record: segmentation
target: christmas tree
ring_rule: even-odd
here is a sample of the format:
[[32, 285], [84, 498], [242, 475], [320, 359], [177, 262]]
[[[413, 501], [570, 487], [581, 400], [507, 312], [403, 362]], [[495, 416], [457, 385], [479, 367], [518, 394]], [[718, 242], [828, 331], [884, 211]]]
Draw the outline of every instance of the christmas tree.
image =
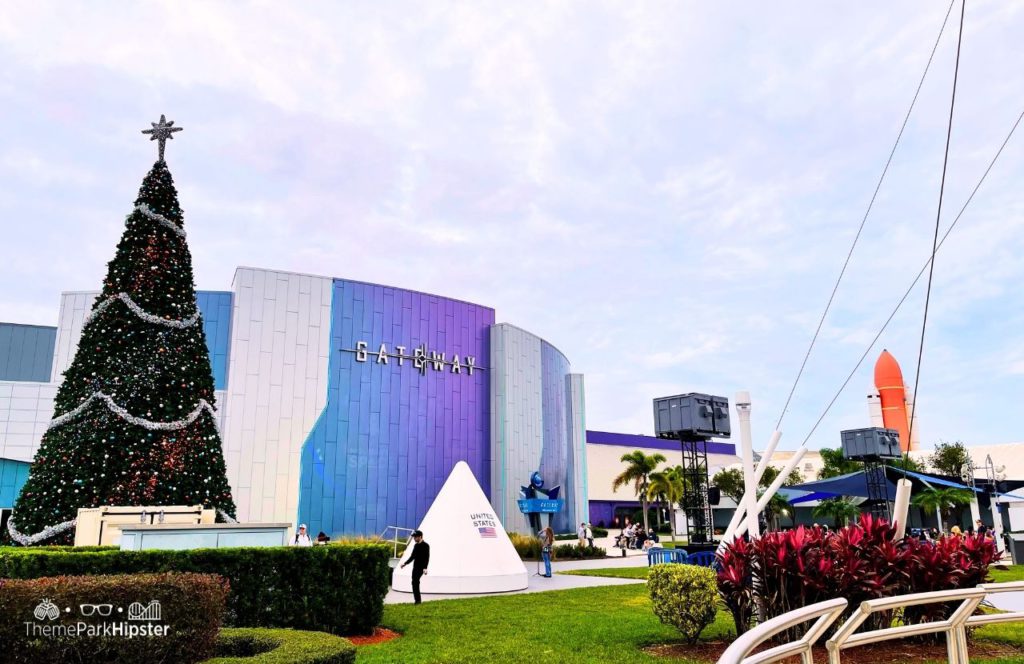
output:
[[149, 132], [159, 143], [159, 158], [143, 182], [101, 290], [85, 323], [74, 359], [55, 399], [55, 413], [31, 465], [30, 474], [16, 502], [9, 531], [21, 544], [69, 542], [78, 508], [108, 505], [202, 505], [231, 516], [235, 515], [213, 408], [214, 384], [201, 316], [197, 307], [191, 260], [173, 179], [164, 160], [164, 141], [180, 130], [162, 118]]

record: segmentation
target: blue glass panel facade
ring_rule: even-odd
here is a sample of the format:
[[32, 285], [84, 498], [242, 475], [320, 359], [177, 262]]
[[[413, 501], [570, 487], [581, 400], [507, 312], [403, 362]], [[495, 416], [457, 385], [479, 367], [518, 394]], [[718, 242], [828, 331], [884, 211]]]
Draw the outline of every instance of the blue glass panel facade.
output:
[[[485, 368], [489, 357], [489, 327], [495, 322], [493, 309], [427, 294], [352, 281], [334, 280], [327, 405], [304, 444], [301, 455], [299, 521], [308, 524], [312, 533], [347, 534], [379, 533], [388, 526], [416, 527], [457, 461], [466, 460], [486, 493], [490, 493], [489, 377]], [[443, 352], [450, 363], [457, 354], [463, 364], [472, 355], [478, 368], [470, 375], [465, 366], [456, 374], [449, 363], [441, 369], [416, 370], [410, 357], [421, 344], [429, 351]], [[407, 359], [388, 357], [386, 363], [377, 359], [382, 342], [390, 355], [397, 355], [402, 345]], [[361, 362], [355, 350], [359, 342], [367, 342], [368, 356]]]
[[204, 329], [216, 390], [225, 390], [227, 385], [227, 374], [231, 335], [232, 302], [232, 293], [220, 291], [197, 291], [196, 296], [197, 304], [202, 316]]
[[0, 323], [0, 380], [19, 381], [48, 382], [51, 374], [57, 329], [54, 327]]
[[549, 486], [560, 485], [566, 502], [565, 510], [553, 516], [552, 525], [556, 532], [567, 532], [575, 530], [576, 517], [572, 491], [569, 442], [567, 427], [566, 378], [570, 370], [569, 361], [559, 350], [541, 339], [541, 399], [543, 440], [539, 469]]
[[12, 508], [22, 486], [27, 481], [30, 464], [26, 462], [0, 458], [0, 508]]

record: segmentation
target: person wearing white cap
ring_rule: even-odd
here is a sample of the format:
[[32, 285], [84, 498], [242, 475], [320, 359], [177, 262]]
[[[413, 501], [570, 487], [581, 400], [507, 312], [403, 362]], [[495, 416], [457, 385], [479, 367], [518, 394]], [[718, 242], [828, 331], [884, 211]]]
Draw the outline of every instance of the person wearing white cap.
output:
[[292, 546], [308, 547], [313, 546], [313, 543], [307, 532], [307, 528], [305, 524], [300, 524], [294, 539]]

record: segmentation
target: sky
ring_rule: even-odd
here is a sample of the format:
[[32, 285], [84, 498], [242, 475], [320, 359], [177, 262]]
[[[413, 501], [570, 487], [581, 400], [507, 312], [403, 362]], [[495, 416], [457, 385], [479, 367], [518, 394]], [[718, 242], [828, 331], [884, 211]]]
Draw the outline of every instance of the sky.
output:
[[[512, 322], [551, 341], [585, 377], [588, 429], [652, 434], [652, 398], [687, 392], [752, 395], [755, 447], [771, 434], [916, 88], [949, 6], [946, 1], [834, 3], [558, 2], [405, 3], [79, 2], [6, 2], [0, 23], [0, 321], [55, 325], [61, 291], [98, 290], [142, 178], [155, 159], [156, 146], [139, 133], [163, 113], [183, 129], [166, 148], [185, 214], [198, 289], [228, 290], [237, 265], [351, 278], [435, 293], [495, 307], [498, 321]], [[1022, 440], [1024, 228], [1024, 129], [1014, 135], [937, 257], [917, 400], [922, 446], [958, 439], [972, 445]], [[956, 52], [958, 3], [835, 300], [782, 425], [782, 450], [803, 442], [931, 252]], [[959, 211], [1024, 107], [1024, 3], [974, 0], [967, 6], [942, 220], [945, 229]], [[923, 281], [886, 329], [807, 444], [837, 447], [840, 430], [870, 426], [866, 404], [875, 358], [887, 347], [913, 382], [924, 307]]]

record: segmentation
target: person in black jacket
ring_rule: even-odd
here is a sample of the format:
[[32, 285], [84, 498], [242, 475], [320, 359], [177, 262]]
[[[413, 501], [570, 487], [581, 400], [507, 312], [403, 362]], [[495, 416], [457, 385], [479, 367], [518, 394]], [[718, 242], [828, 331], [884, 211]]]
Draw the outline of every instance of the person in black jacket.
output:
[[423, 541], [423, 533], [417, 529], [411, 534], [415, 543], [413, 550], [408, 560], [401, 565], [402, 568], [411, 563], [413, 564], [412, 581], [412, 586], [415, 604], [421, 604], [420, 583], [421, 576], [427, 573], [427, 569], [429, 562], [429, 545]]

